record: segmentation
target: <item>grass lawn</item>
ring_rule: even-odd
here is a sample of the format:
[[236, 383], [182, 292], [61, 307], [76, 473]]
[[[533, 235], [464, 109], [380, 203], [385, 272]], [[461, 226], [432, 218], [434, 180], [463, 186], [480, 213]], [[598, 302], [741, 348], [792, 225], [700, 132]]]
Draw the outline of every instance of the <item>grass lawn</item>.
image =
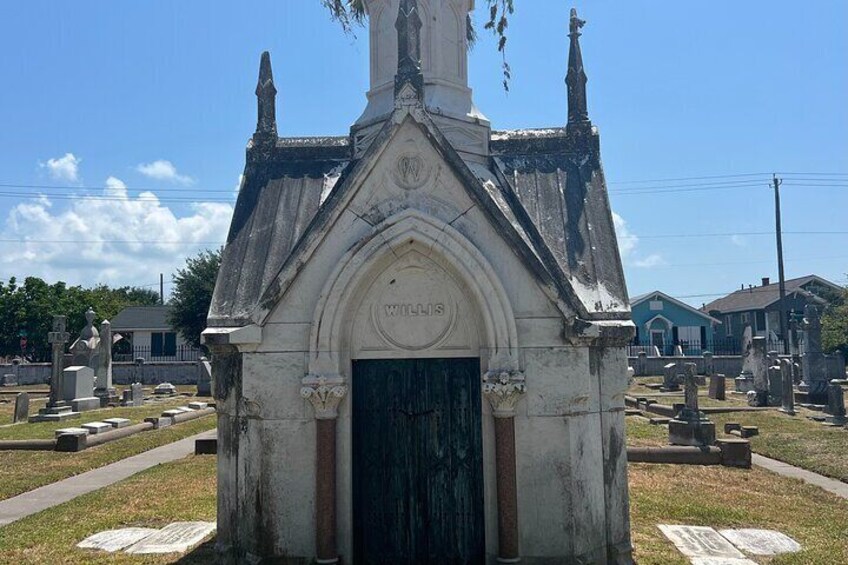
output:
[[[820, 413], [797, 407], [798, 415], [791, 417], [776, 410], [769, 411], [741, 412], [722, 414], [710, 414], [709, 418], [715, 423], [718, 437], [724, 437], [723, 431], [725, 422], [737, 422], [741, 424], [759, 427], [760, 434], [750, 439], [753, 451], [759, 454], [788, 463], [827, 476], [848, 482], [848, 429], [828, 427], [807, 417], [814, 415], [822, 416]], [[628, 431], [634, 440], [642, 441], [649, 436], [655, 440], [659, 437], [667, 438], [667, 428], [658, 426], [654, 427], [645, 425], [630, 425]], [[742, 396], [728, 394], [728, 400], [724, 402], [712, 400], [703, 396], [699, 398], [702, 406], [743, 406], [747, 404]], [[640, 385], [641, 379], [637, 379], [637, 383], [627, 392], [632, 395], [643, 395], [653, 391]], [[683, 401], [683, 396], [657, 398], [658, 402], [668, 405]], [[649, 378], [647, 382], [655, 381], [659, 378]], [[638, 421], [630, 418], [628, 423]], [[644, 426], [656, 429], [647, 430]]]
[[[848, 562], [848, 520], [848, 502], [816, 488], [757, 469], [745, 470], [727, 468], [636, 464], [630, 466], [631, 509], [635, 557], [640, 565], [683, 565], [688, 563], [656, 527], [660, 523], [730, 527], [753, 527], [780, 530], [804, 545], [804, 552], [772, 559], [752, 558], [756, 562], [774, 565], [831, 565]], [[207, 543], [187, 556], [131, 556], [123, 554], [109, 555], [75, 548], [75, 544], [89, 535], [104, 530], [127, 526], [160, 527], [174, 521], [215, 519], [215, 457], [194, 457], [153, 468], [127, 480], [12, 524], [0, 530], [0, 563], [128, 564], [211, 563], [214, 557], [212, 543]]]
[[[146, 417], [159, 416], [165, 410], [187, 404], [196, 398], [176, 396], [151, 404], [146, 404], [141, 407], [114, 407], [82, 412], [79, 418], [60, 422], [51, 422], [27, 423], [4, 427], [0, 427], [0, 440], [43, 439], [53, 439], [55, 430], [65, 428], [78, 426], [84, 423], [99, 421], [110, 418], [125, 418], [130, 419], [132, 424], [142, 423]], [[30, 414], [36, 414], [37, 410], [31, 401], [31, 409]], [[42, 407], [44, 403], [43, 399], [38, 401], [38, 407]], [[196, 399], [205, 401], [210, 399]]]
[[[63, 453], [48, 451], [37, 452], [29, 451], [0, 451], [0, 501], [44, 485], [123, 459], [204, 431], [215, 428], [217, 420], [214, 414], [156, 431], [147, 431], [125, 438], [76, 453]], [[1, 545], [5, 529], [0, 529], [0, 543]], [[6, 429], [16, 429], [29, 424]], [[1, 558], [0, 563], [6, 563]]]

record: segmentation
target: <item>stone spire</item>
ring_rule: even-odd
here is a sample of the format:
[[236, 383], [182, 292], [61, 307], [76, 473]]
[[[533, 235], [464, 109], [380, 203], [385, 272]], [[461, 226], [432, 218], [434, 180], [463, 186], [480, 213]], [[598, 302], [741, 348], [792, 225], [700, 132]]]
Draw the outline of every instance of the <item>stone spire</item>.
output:
[[581, 35], [580, 29], [585, 25], [585, 21], [578, 18], [576, 9], [572, 8], [570, 16], [570, 49], [566, 81], [568, 92], [568, 129], [572, 131], [577, 128], [582, 129], [590, 128], [591, 124], [588, 115], [586, 89], [587, 77], [585, 73], [579, 39]]
[[398, 47], [398, 66], [395, 78], [395, 95], [396, 99], [402, 95], [405, 85], [410, 84], [417, 95], [417, 99], [421, 100], [423, 96], [423, 78], [421, 56], [421, 34], [422, 22], [416, 0], [401, 0], [395, 25], [397, 31]]
[[271, 140], [276, 141], [277, 135], [276, 116], [275, 103], [277, 91], [274, 84], [269, 51], [262, 52], [258, 82], [255, 93], [257, 97], [258, 109], [258, 118], [256, 131], [254, 135], [254, 140], [258, 142]]

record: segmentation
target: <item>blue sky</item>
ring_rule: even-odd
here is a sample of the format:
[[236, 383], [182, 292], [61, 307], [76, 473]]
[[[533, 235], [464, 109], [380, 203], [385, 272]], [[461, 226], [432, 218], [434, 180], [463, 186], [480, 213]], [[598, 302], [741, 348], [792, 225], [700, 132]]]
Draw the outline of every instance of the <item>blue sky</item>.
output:
[[[506, 52], [514, 74], [509, 95], [500, 86], [500, 60], [491, 37], [482, 32], [470, 60], [470, 80], [478, 106], [498, 129], [563, 125], [567, 111], [564, 86], [568, 9], [574, 4], [587, 22], [582, 40], [589, 81], [590, 116], [600, 129], [603, 157], [614, 210], [618, 216], [631, 295], [659, 289], [696, 305], [777, 272], [773, 236], [773, 196], [767, 185], [772, 171], [782, 172], [787, 277], [815, 273], [844, 284], [848, 271], [848, 39], [848, 4], [842, 0], [717, 2], [518, 0]], [[32, 274], [78, 284], [156, 285], [159, 272], [170, 273], [198, 250], [225, 239], [234, 192], [244, 161], [244, 147], [255, 126], [254, 90], [261, 50], [271, 50], [277, 88], [280, 135], [344, 134], [363, 109], [368, 78], [366, 33], [347, 37], [315, 0], [264, 0], [247, 3], [189, 0], [55, 2], [34, 0], [0, 6], [0, 229], [0, 280]]]

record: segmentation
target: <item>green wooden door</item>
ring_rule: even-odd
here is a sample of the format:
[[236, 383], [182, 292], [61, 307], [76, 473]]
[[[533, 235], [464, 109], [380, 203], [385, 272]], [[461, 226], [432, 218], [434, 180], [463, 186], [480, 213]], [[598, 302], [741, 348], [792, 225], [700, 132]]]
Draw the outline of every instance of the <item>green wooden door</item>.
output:
[[375, 360], [355, 361], [353, 367], [353, 493], [354, 561], [355, 565], [394, 564], [483, 564], [485, 555], [483, 504], [480, 371], [478, 359], [424, 359], [420, 360]]

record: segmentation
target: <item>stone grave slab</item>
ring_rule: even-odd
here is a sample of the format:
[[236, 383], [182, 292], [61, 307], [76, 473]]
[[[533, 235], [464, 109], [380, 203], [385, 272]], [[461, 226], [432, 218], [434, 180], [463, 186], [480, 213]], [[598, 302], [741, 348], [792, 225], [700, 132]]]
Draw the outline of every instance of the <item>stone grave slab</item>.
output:
[[125, 418], [110, 418], [108, 419], [104, 419], [103, 422], [108, 424], [115, 428], [121, 428], [129, 426], [132, 420]]
[[192, 402], [188, 404], [188, 407], [193, 410], [200, 410], [205, 409], [208, 407], [208, 403], [204, 402]]
[[692, 565], [758, 565], [754, 562], [746, 558], [741, 559], [737, 558], [705, 557], [693, 558], [691, 560]]
[[87, 429], [79, 427], [74, 427], [70, 428], [66, 428], [55, 430], [55, 438], [66, 434], [75, 435], [89, 435], [90, 431]]
[[87, 538], [76, 546], [83, 549], [92, 549], [110, 552], [116, 552], [135, 544], [152, 535], [158, 532], [158, 530], [149, 528], [124, 528], [120, 529], [110, 530], [95, 534]]
[[745, 555], [714, 529], [709, 527], [672, 525], [659, 525], [658, 527], [669, 540], [686, 556], [692, 558], [722, 558], [745, 559]]
[[22, 392], [16, 395], [14, 412], [13, 417], [13, 423], [23, 422], [28, 421], [29, 416], [30, 400], [28, 392]]
[[192, 412], [196, 411], [195, 410], [187, 406], [180, 406], [175, 409], [185, 413]]
[[92, 422], [80, 425], [80, 427], [88, 430], [92, 434], [97, 434], [108, 431], [110, 431], [114, 428], [109, 424], [104, 422]]
[[719, 533], [740, 549], [750, 554], [764, 556], [776, 555], [784, 553], [792, 553], [800, 551], [802, 547], [793, 539], [778, 531], [754, 529], [720, 530]]
[[217, 525], [213, 522], [178, 522], [171, 524], [154, 534], [129, 547], [126, 552], [130, 554], [156, 554], [179, 553], [187, 551], [202, 541], [209, 535], [215, 532]]
[[162, 417], [172, 418], [178, 415], [185, 413], [186, 412], [178, 409], [170, 409], [162, 412]]

